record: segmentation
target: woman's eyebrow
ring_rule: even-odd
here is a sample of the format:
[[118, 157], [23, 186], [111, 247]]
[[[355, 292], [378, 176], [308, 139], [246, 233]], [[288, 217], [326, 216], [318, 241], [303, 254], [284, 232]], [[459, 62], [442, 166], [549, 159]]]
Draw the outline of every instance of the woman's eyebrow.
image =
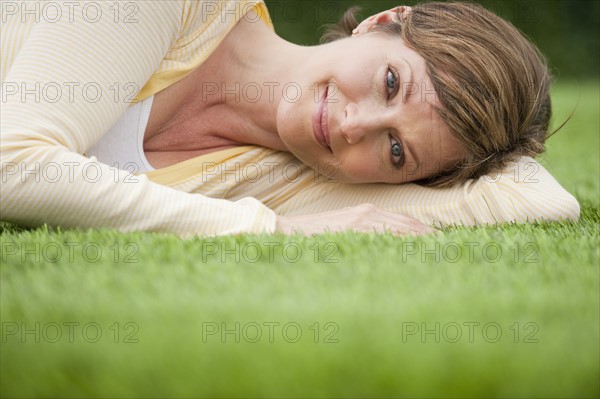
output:
[[404, 82], [403, 89], [402, 102], [405, 103], [410, 95], [411, 95], [419, 91], [414, 89], [414, 77], [413, 70], [408, 61], [404, 60], [402, 61], [405, 66], [403, 76], [410, 76], [408, 82]]
[[[409, 141], [405, 141], [405, 143], [408, 148], [409, 149], [412, 156], [416, 163], [416, 166], [417, 170], [420, 165], [420, 160]], [[406, 159], [406, 155], [405, 153], [405, 157]]]

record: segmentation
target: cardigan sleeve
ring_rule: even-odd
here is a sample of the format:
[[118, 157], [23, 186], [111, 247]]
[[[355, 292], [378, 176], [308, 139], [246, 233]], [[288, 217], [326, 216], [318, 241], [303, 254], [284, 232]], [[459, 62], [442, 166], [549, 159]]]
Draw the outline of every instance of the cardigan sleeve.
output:
[[361, 203], [372, 203], [384, 209], [408, 215], [430, 225], [443, 226], [477, 226], [489, 224], [512, 223], [527, 223], [539, 221], [579, 220], [580, 208], [578, 201], [557, 182], [554, 178], [541, 164], [531, 157], [519, 157], [501, 171], [446, 188], [432, 188], [410, 183], [400, 185], [378, 184], [345, 184], [324, 180], [313, 175], [307, 185], [285, 203], [277, 204], [270, 204], [275, 211], [283, 215], [326, 211], [334, 207], [352, 206]]
[[[410, 183], [398, 185], [384, 184], [349, 184], [327, 179], [302, 163], [290, 154], [266, 149], [255, 148], [243, 154], [218, 162], [205, 159], [189, 160], [185, 170], [168, 169], [149, 173], [150, 178], [188, 192], [202, 193], [217, 198], [236, 200], [248, 195], [255, 197], [280, 215], [291, 216], [323, 212], [366, 203], [371, 203], [381, 208], [410, 216], [430, 225], [443, 226], [474, 226], [512, 222], [521, 223], [545, 221], [578, 220], [580, 213], [579, 203], [541, 164], [531, 157], [521, 157], [510, 163], [501, 171], [446, 188], [429, 188]], [[194, 174], [193, 170], [203, 170]]]
[[[192, 1], [131, 1], [127, 2], [53, 3], [51, 9], [43, 2], [15, 2], [3, 16], [2, 35], [2, 105], [0, 153], [1, 163], [0, 217], [6, 221], [33, 226], [45, 223], [67, 227], [91, 228], [106, 227], [125, 231], [138, 230], [174, 233], [182, 236], [272, 232], [275, 228], [276, 215], [256, 199], [242, 198], [234, 202], [181, 192], [152, 182], [144, 175], [137, 175], [99, 163], [82, 155], [111, 127], [157, 70], [185, 30], [184, 21]], [[221, 23], [221, 29], [225, 32], [232, 26]]]

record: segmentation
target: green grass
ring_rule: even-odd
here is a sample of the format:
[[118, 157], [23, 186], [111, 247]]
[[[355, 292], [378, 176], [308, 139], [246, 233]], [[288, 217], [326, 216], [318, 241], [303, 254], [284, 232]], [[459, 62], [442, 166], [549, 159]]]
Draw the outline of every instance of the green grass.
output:
[[[558, 180], [581, 201], [582, 216], [579, 222], [448, 229], [438, 237], [398, 238], [387, 235], [330, 234], [312, 237], [245, 236], [183, 241], [168, 235], [46, 229], [29, 230], [2, 224], [1, 303], [2, 339], [0, 357], [1, 397], [425, 397], [599, 397], [600, 232], [598, 82], [558, 85], [553, 95], [558, 122], [566, 118], [582, 95], [575, 116], [565, 128], [548, 142], [548, 152], [543, 162]], [[222, 336], [223, 327], [233, 331]]]

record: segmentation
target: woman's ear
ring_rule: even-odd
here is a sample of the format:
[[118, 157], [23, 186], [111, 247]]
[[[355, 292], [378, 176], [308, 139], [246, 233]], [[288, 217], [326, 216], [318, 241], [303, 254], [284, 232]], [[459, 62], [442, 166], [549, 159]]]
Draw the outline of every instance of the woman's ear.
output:
[[389, 10], [373, 15], [361, 22], [357, 28], [353, 30], [353, 37], [369, 31], [376, 25], [384, 25], [397, 20], [398, 13], [400, 13], [400, 18], [404, 21], [412, 10], [412, 8], [408, 6], [398, 6]]

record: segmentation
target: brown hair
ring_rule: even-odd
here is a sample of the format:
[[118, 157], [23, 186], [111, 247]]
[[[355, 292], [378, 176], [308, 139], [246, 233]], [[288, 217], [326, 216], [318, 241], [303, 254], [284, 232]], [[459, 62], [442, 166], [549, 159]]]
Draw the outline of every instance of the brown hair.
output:
[[[399, 14], [396, 22], [377, 26], [371, 30], [398, 36], [425, 59], [428, 72], [442, 106], [433, 106], [449, 129], [466, 148], [468, 155], [457, 167], [416, 183], [428, 186], [448, 186], [500, 170], [520, 155], [533, 156], [543, 153], [551, 115], [550, 85], [552, 78], [547, 61], [538, 49], [514, 26], [477, 4], [460, 2], [448, 3], [433, 2], [416, 5], [404, 20]], [[354, 7], [347, 11], [339, 23], [328, 30], [321, 39], [322, 43], [348, 37], [358, 25], [355, 15], [360, 8]]]

